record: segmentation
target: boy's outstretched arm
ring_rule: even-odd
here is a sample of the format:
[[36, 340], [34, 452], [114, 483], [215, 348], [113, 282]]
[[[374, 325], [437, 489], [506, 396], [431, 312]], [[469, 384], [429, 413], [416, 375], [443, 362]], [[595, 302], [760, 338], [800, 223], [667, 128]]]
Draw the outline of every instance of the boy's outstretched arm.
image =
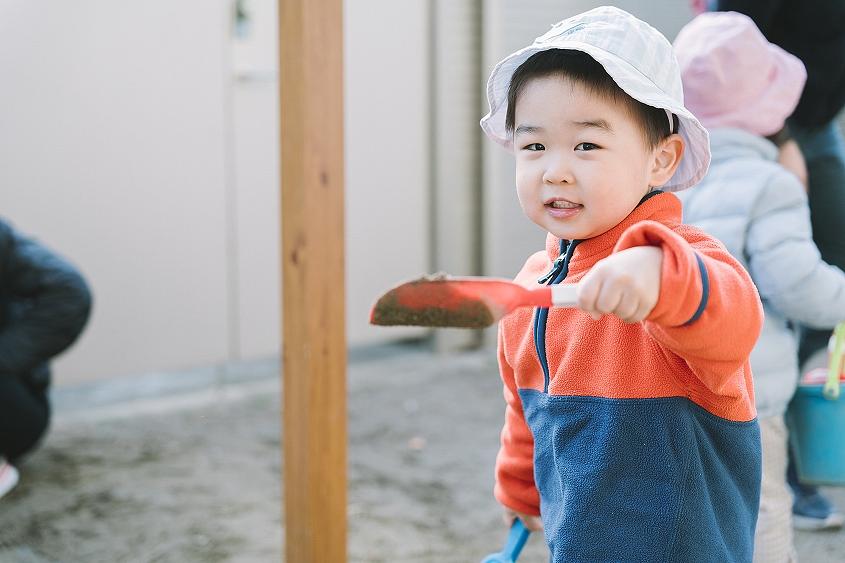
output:
[[[534, 469], [533, 464], [534, 442], [531, 432], [525, 421], [520, 397], [518, 393], [513, 370], [505, 358], [502, 330], [500, 325], [498, 336], [498, 357], [500, 373], [504, 383], [504, 394], [506, 402], [505, 420], [501, 435], [500, 449], [497, 457], [495, 474], [496, 480], [494, 493], [497, 500], [508, 509], [518, 515], [536, 516], [540, 515], [539, 506], [539, 495], [534, 480]], [[532, 530], [532, 522], [523, 520], [525, 524]]]
[[746, 393], [744, 381], [738, 381], [736, 376], [746, 363], [762, 328], [763, 310], [758, 293], [749, 275], [718, 241], [691, 227], [679, 226], [684, 235], [658, 222], [644, 221], [629, 228], [622, 236], [614, 249], [615, 254], [634, 247], [651, 246], [662, 249], [662, 263], [660, 269], [659, 295], [653, 308], [645, 318], [645, 328], [658, 343], [686, 361], [702, 384], [716, 395], [734, 395]]

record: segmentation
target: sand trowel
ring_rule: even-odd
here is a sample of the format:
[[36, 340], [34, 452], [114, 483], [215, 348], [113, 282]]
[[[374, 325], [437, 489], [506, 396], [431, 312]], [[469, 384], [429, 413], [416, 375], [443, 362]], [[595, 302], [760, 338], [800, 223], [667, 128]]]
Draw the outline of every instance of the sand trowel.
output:
[[543, 286], [532, 290], [504, 279], [477, 277], [455, 277], [439, 274], [403, 283], [390, 290], [380, 297], [371, 311], [370, 324], [389, 326], [404, 325], [435, 327], [482, 328], [493, 324], [518, 307], [575, 307], [577, 300], [575, 284]]
[[506, 543], [502, 551], [498, 553], [491, 554], [484, 558], [481, 563], [515, 563], [531, 532], [524, 526], [521, 520], [517, 518], [514, 521], [510, 529]]

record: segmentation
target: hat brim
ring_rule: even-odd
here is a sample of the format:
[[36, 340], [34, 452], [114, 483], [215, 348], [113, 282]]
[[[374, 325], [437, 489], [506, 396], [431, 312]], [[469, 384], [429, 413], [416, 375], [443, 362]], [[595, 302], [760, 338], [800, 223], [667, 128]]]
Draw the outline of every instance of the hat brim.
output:
[[709, 135], [699, 121], [678, 101], [666, 93], [634, 66], [618, 56], [592, 45], [576, 41], [556, 41], [553, 45], [531, 46], [521, 49], [499, 62], [493, 70], [487, 84], [487, 96], [491, 111], [481, 120], [481, 126], [487, 136], [508, 150], [513, 152], [512, 137], [506, 132], [505, 119], [507, 108], [507, 94], [512, 76], [519, 66], [536, 53], [552, 49], [565, 49], [585, 52], [601, 64], [614, 81], [631, 97], [647, 105], [667, 110], [679, 118], [679, 132], [686, 145], [685, 153], [675, 173], [662, 189], [668, 191], [680, 191], [696, 185], [706, 173], [710, 162]]

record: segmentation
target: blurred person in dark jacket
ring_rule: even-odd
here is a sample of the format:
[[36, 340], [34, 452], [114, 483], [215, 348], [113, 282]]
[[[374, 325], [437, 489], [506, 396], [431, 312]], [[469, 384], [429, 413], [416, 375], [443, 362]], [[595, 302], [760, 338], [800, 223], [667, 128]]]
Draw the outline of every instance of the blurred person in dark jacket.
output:
[[[807, 70], [807, 81], [798, 106], [788, 121], [789, 130], [798, 143], [806, 161], [813, 238], [825, 262], [845, 270], [845, 238], [842, 234], [842, 226], [845, 222], [845, 139], [836, 121], [845, 106], [845, 3], [841, 0], [718, 0], [715, 7], [719, 10], [741, 12], [751, 17], [769, 41], [778, 45], [801, 59]], [[790, 466], [789, 478], [795, 497], [793, 512], [795, 526], [804, 529], [820, 529], [840, 527], [845, 523], [845, 517], [814, 487], [799, 483], [793, 462]], [[820, 356], [824, 364], [830, 331], [813, 330], [805, 327], [802, 331], [798, 358], [805, 367], [811, 367]]]
[[76, 268], [44, 246], [20, 234], [7, 223], [0, 219], [0, 498], [18, 482], [18, 473], [14, 465], [23, 455], [32, 450], [46, 432], [50, 417], [48, 390], [50, 383], [50, 360], [68, 348], [81, 333], [88, 319], [91, 306], [91, 295], [87, 284]]

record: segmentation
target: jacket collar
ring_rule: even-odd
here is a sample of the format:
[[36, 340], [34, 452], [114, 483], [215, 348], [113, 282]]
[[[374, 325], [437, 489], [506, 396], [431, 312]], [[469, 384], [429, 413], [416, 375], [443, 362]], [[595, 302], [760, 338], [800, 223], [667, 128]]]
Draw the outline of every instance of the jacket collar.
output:
[[[629, 215], [613, 228], [595, 237], [578, 242], [569, 264], [569, 273], [588, 269], [599, 260], [609, 256], [620, 237], [631, 226], [641, 221], [651, 220], [670, 225], [681, 223], [682, 209], [681, 202], [674, 194], [667, 192], [661, 192], [640, 203]], [[560, 256], [561, 240], [549, 232], [546, 242], [546, 251], [551, 262]]]

